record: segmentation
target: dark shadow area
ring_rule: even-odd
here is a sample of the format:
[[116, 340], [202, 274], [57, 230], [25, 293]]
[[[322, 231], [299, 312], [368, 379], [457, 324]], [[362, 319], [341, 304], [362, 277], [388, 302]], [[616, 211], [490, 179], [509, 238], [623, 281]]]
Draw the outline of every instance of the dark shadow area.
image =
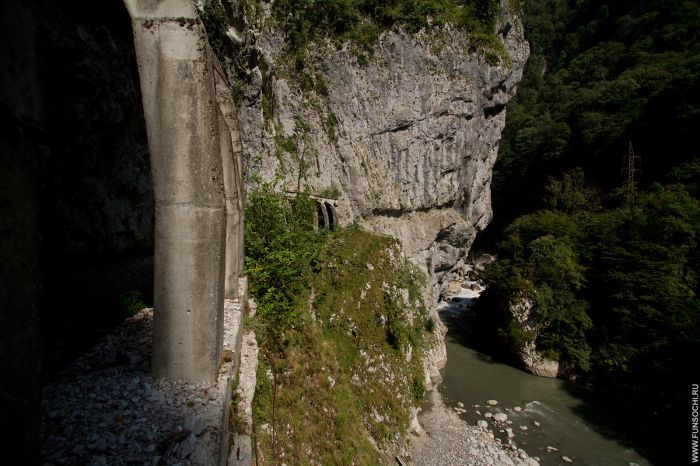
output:
[[498, 334], [492, 326], [496, 318], [493, 312], [480, 312], [487, 292], [483, 292], [480, 298], [454, 297], [439, 311], [441, 319], [448, 329], [452, 338], [456, 339], [459, 344], [477, 351], [484, 356], [483, 360], [487, 362], [497, 362], [519, 367], [519, 362], [498, 342]]
[[[569, 393], [585, 402], [571, 409], [602, 435], [616, 439], [621, 443], [642, 453], [654, 464], [688, 464], [691, 453], [690, 443], [691, 433], [690, 411], [692, 382], [688, 380], [659, 380], [665, 387], [667, 398], [660, 400], [648, 397], [644, 403], [637, 402], [645, 397], [637, 393], [601, 388], [589, 389], [585, 386], [570, 383], [563, 386]], [[636, 390], [651, 393], [651, 389], [640, 386]], [[685, 358], [687, 371], [693, 365]], [[688, 418], [686, 423], [681, 421]]]
[[330, 230], [334, 230], [335, 226], [335, 219], [334, 210], [332, 206], [328, 203], [325, 203], [325, 208], [327, 212], [328, 216], [328, 229]]
[[480, 324], [479, 315], [474, 307], [477, 301], [475, 298], [453, 297], [447, 304], [438, 311], [442, 321], [447, 327], [450, 336], [459, 344], [477, 351], [477, 357], [485, 362], [509, 364], [517, 367], [517, 360], [503, 349], [490, 335]]
[[38, 135], [44, 154], [39, 174], [41, 184], [38, 195], [39, 217], [41, 287], [44, 300], [40, 317], [43, 341], [43, 372], [45, 376], [57, 371], [129, 315], [140, 299], [144, 305], [152, 301], [154, 204], [147, 144], [130, 20], [121, 0], [98, 3], [82, 1], [63, 4], [43, 3], [35, 6], [37, 73], [43, 107], [41, 119], [42, 130]]
[[57, 2], [8, 0], [0, 5], [3, 37], [0, 44], [0, 119], [4, 128], [0, 135], [0, 241], [1, 279], [0, 304], [0, 397], [9, 434], [2, 437], [11, 448], [4, 453], [24, 464], [38, 464], [39, 407], [42, 377], [49, 378], [112, 329], [140, 305], [150, 303], [152, 291], [153, 197], [148, 151], [130, 21], [120, 0]]
[[219, 390], [216, 383], [193, 384], [185, 381], [170, 381], [154, 377], [151, 373], [150, 363], [152, 354], [152, 310], [146, 309], [127, 320], [112, 333], [74, 361], [65, 369], [46, 382], [43, 393], [41, 443], [42, 461], [46, 464], [173, 464], [185, 462], [189, 464], [211, 464], [211, 454], [218, 453], [220, 430], [204, 428], [219, 423], [222, 406], [210, 407], [203, 403], [193, 403], [192, 399], [223, 399], [223, 390]]
[[325, 219], [322, 205], [320, 203], [316, 205], [317, 224], [319, 228], [325, 228]]

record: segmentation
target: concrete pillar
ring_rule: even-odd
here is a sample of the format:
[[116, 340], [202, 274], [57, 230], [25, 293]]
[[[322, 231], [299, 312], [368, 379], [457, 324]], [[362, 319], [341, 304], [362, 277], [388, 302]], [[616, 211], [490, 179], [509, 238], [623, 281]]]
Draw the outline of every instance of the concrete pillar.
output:
[[332, 206], [328, 201], [324, 203], [328, 217], [329, 222], [328, 225], [328, 229], [330, 230], [334, 230], [337, 222], [337, 220], [334, 208]]
[[244, 206], [242, 184], [242, 147], [234, 103], [223, 72], [217, 62], [214, 62], [214, 74], [217, 95], [220, 111], [220, 131], [221, 149], [225, 191], [227, 223], [226, 230], [226, 261], [225, 284], [225, 298], [232, 299], [238, 297], [238, 283], [243, 271]]
[[321, 209], [323, 216], [324, 226], [325, 228], [330, 230], [331, 226], [329, 222], [329, 217], [326, 205], [321, 201], [319, 201], [318, 204], [321, 208]]
[[132, 20], [148, 138], [156, 203], [154, 316], [152, 369], [157, 376], [174, 379], [215, 380], [220, 366], [223, 317], [226, 215], [219, 121], [220, 117], [212, 69], [213, 56], [204, 30], [191, 0], [124, 0]]

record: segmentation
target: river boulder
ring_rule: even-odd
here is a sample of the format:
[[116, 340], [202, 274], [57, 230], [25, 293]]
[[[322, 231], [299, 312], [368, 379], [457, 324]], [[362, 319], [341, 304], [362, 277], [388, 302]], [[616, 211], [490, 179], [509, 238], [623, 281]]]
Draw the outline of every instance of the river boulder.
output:
[[509, 304], [509, 312], [515, 322], [522, 328], [523, 332], [532, 336], [528, 341], [518, 346], [511, 347], [511, 351], [519, 358], [525, 370], [535, 375], [545, 377], [557, 377], [559, 373], [559, 361], [547, 358], [538, 351], [537, 352], [535, 341], [540, 330], [540, 326], [532, 317], [533, 300], [528, 297], [523, 293], [519, 293], [513, 298]]

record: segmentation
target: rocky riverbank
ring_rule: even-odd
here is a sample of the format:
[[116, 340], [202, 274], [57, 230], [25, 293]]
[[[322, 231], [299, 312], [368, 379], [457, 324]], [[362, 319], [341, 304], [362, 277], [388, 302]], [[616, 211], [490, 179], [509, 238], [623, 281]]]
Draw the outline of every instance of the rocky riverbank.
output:
[[[417, 465], [449, 465], [453, 464], [534, 466], [539, 464], [537, 459], [529, 457], [526, 452], [518, 448], [510, 435], [505, 441], [499, 439], [489, 427], [508, 429], [507, 419], [488, 418], [493, 424], [481, 419], [476, 426], [470, 425], [459, 417], [458, 412], [462, 407], [451, 409], [444, 403], [435, 383], [434, 389], [427, 393], [423, 411], [417, 417], [422, 429], [412, 429], [419, 433], [412, 443], [410, 453], [413, 463]], [[474, 264], [465, 266], [462, 274], [447, 287], [445, 299], [450, 303], [439, 306], [439, 314], [444, 318], [453, 318], [469, 312], [473, 299], [477, 298], [483, 289], [479, 283], [469, 278], [474, 268], [481, 269], [484, 263], [490, 261], [490, 257], [482, 258]], [[447, 328], [439, 321], [442, 339]], [[440, 366], [444, 366], [445, 358]]]
[[443, 403], [440, 393], [436, 390], [432, 390], [426, 396], [425, 410], [417, 417], [425, 432], [414, 439], [410, 449], [410, 455], [414, 465], [466, 465], [483, 466], [502, 465], [533, 466], [539, 465], [538, 461], [516, 447], [507, 447], [486, 427], [470, 426]]

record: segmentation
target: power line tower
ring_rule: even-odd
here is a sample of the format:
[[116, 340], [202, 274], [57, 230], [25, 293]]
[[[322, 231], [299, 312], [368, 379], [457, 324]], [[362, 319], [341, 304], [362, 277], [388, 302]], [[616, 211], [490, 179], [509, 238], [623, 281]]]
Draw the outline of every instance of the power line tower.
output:
[[626, 168], [621, 169], [624, 175], [625, 173], [627, 178], [626, 183], [626, 199], [628, 208], [632, 208], [635, 204], [636, 190], [635, 174], [641, 173], [641, 169], [637, 168], [641, 163], [641, 157], [635, 155], [632, 143], [630, 140], [629, 144]]

